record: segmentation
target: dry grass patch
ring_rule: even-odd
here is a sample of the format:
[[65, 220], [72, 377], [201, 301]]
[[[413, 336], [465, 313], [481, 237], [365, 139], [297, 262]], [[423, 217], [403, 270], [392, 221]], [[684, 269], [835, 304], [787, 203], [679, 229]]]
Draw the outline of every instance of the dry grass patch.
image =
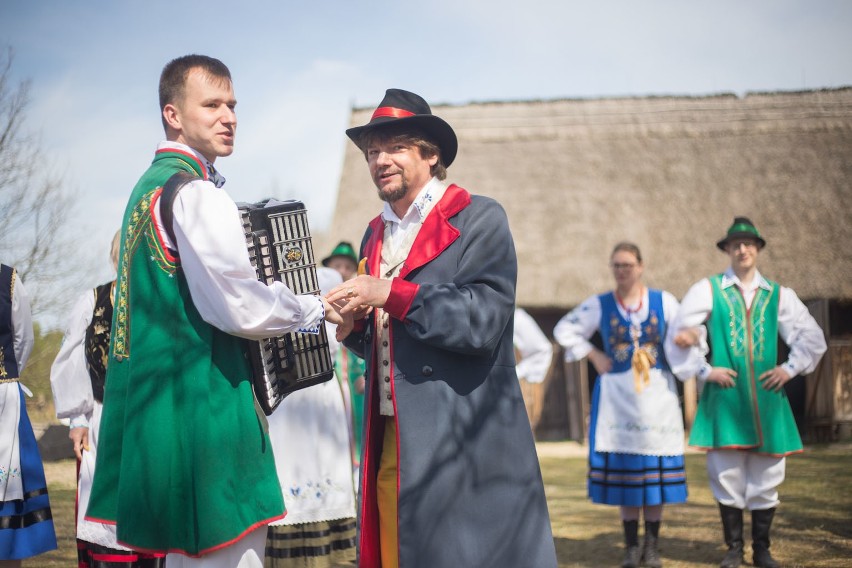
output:
[[[786, 567], [836, 568], [852, 566], [852, 444], [810, 447], [805, 453], [789, 458], [787, 464], [787, 480], [781, 488], [781, 502], [773, 529], [772, 553]], [[587, 500], [585, 488], [586, 460], [574, 444], [561, 445], [549, 445], [540, 455], [560, 567], [594, 568], [620, 565], [623, 552], [622, 534], [617, 508], [592, 504]], [[661, 535], [661, 549], [666, 568], [717, 566], [724, 552], [718, 509], [708, 487], [703, 454], [688, 454], [686, 460], [689, 489], [688, 504], [666, 508]], [[60, 548], [56, 551], [23, 562], [24, 568], [66, 568], [75, 566], [73, 460], [45, 465]], [[749, 523], [746, 519], [747, 558], [750, 562]], [[507, 511], [507, 522], [511, 522], [511, 511]]]

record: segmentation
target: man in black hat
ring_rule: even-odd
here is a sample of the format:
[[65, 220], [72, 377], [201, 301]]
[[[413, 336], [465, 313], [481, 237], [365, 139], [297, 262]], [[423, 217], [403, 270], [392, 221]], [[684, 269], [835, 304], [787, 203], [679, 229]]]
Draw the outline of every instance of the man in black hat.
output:
[[538, 460], [515, 370], [512, 335], [517, 262], [505, 211], [493, 199], [472, 195], [459, 186], [445, 182], [446, 168], [454, 161], [458, 147], [454, 130], [434, 114], [425, 100], [411, 92], [390, 88], [368, 124], [347, 130], [347, 134], [364, 153], [372, 177], [385, 210], [369, 224], [360, 247], [368, 272], [340, 285], [328, 294], [329, 302], [349, 302], [341, 313], [351, 312], [360, 318], [345, 345], [366, 356], [368, 372], [360, 489], [359, 532], [359, 567], [369, 568], [465, 566], [471, 568], [556, 567], [556, 559]]
[[[754, 566], [779, 567], [769, 552], [769, 532], [779, 500], [777, 489], [785, 477], [785, 456], [802, 451], [802, 443], [783, 387], [792, 377], [812, 372], [827, 348], [822, 330], [793, 291], [763, 277], [757, 269], [757, 259], [766, 242], [748, 217], [737, 217], [716, 247], [728, 254], [732, 265], [726, 272], [701, 280], [688, 291], [681, 304], [678, 319], [673, 327], [678, 345], [691, 344], [698, 326], [698, 338], [709, 336], [712, 352], [709, 364], [705, 359], [708, 349], [706, 340], [694, 346], [685, 362], [672, 370], [681, 377], [697, 376], [704, 383], [689, 444], [707, 450], [707, 469], [712, 491], [719, 504], [727, 552], [721, 564], [723, 568], [738, 567], [743, 561], [743, 508], [751, 511]], [[790, 348], [789, 358], [779, 365], [777, 358], [777, 340], [779, 336]]]

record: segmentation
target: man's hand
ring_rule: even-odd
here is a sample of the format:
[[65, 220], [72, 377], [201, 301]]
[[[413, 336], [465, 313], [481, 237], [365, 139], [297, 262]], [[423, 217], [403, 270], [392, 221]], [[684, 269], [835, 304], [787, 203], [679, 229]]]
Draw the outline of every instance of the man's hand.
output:
[[763, 389], [774, 391], [776, 392], [781, 390], [786, 383], [792, 378], [784, 368], [780, 366], [776, 366], [776, 367], [760, 375], [759, 379], [762, 383]]
[[331, 303], [324, 297], [320, 297], [323, 303], [325, 310], [325, 320], [337, 326], [336, 331], [336, 340], [341, 341], [350, 334], [354, 326], [354, 320], [351, 314], [342, 314], [340, 308], [336, 305]]
[[595, 348], [587, 355], [589, 359], [599, 375], [601, 375], [610, 371], [612, 367], [612, 361], [605, 353]]
[[77, 460], [82, 460], [82, 454], [83, 450], [89, 451], [88, 441], [89, 431], [89, 427], [78, 427], [70, 429], [69, 436], [73, 443], [73, 447]]
[[340, 313], [345, 315], [351, 313], [358, 319], [362, 318], [372, 308], [383, 308], [391, 292], [391, 281], [381, 279], [366, 275], [362, 275], [345, 282], [332, 289], [326, 296], [328, 301], [337, 306], [341, 306]]
[[678, 347], [685, 348], [698, 345], [699, 341], [699, 334], [696, 328], [687, 328], [678, 332], [673, 341]]
[[707, 381], [714, 382], [725, 388], [733, 387], [735, 384], [734, 378], [737, 377], [737, 373], [732, 369], [721, 367], [713, 367], [706, 379]]

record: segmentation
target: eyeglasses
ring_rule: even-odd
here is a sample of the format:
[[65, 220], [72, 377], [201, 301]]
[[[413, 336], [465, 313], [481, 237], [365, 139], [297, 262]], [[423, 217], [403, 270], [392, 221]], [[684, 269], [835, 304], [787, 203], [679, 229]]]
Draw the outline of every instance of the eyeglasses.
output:
[[728, 245], [728, 250], [737, 250], [742, 247], [749, 249], [753, 248], [757, 248], [758, 244], [756, 241], [748, 239], [750, 240], [730, 241]]
[[638, 265], [634, 263], [611, 263], [610, 266], [615, 270], [631, 270]]

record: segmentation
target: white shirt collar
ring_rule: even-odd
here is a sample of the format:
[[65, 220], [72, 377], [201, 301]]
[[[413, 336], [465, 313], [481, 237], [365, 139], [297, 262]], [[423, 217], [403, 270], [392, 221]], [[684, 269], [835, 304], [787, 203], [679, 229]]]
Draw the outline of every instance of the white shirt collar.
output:
[[[224, 184], [225, 178], [221, 176], [210, 161], [199, 152], [185, 144], [174, 141], [165, 140], [159, 143], [157, 150], [171, 149], [176, 150], [180, 150], [191, 154], [196, 157], [206, 170], [208, 178], [220, 187]], [[215, 182], [213, 177], [217, 177]]]
[[433, 176], [423, 187], [402, 218], [398, 217], [391, 207], [390, 203], [385, 202], [381, 216], [385, 222], [389, 222], [397, 224], [408, 224], [413, 221], [417, 221], [422, 222], [434, 206], [443, 196], [448, 186], [449, 185]]
[[748, 287], [743, 285], [730, 266], [723, 275], [721, 285], [722, 289], [735, 285], [744, 290], [754, 291], [759, 287], [763, 288], [766, 290], [771, 290], [771, 286], [767, 280], [756, 269], [755, 275], [751, 283]]

